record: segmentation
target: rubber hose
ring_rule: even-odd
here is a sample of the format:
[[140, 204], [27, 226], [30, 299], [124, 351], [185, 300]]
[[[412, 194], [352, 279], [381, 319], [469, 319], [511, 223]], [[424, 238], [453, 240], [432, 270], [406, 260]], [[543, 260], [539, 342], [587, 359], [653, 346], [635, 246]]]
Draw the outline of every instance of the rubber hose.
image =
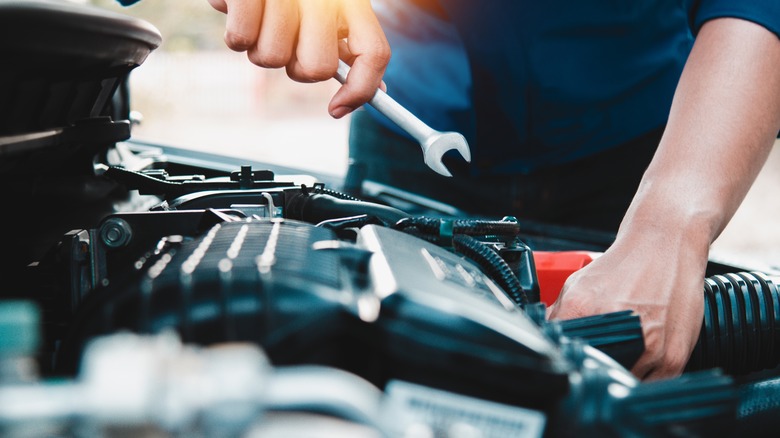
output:
[[334, 190], [323, 187], [316, 187], [312, 190], [316, 194], [323, 194], [332, 196], [343, 200], [358, 201], [362, 201], [362, 200], [348, 194]]
[[775, 367], [780, 363], [780, 300], [777, 282], [758, 272], [744, 273], [718, 275], [705, 279], [704, 292], [705, 301], [704, 318], [701, 334], [687, 366], [686, 371], [718, 367], [731, 374], [742, 374]]
[[[518, 222], [504, 221], [470, 220], [458, 219], [453, 221], [453, 234], [478, 235], [490, 235], [515, 236], [520, 232]], [[442, 219], [426, 217], [414, 217], [403, 219], [397, 222], [393, 228], [400, 230], [404, 230], [410, 228], [416, 228], [421, 232], [433, 234], [438, 234], [441, 224]]]
[[493, 250], [476, 239], [470, 236], [462, 234], [453, 235], [453, 243], [455, 250], [472, 260], [484, 270], [486, 274], [498, 284], [516, 304], [522, 308], [529, 302], [525, 292], [515, 274], [506, 262]]
[[767, 380], [743, 385], [739, 387], [739, 401], [737, 413], [737, 428], [735, 436], [763, 436], [773, 430], [777, 431], [780, 426], [780, 378]]
[[394, 224], [409, 216], [403, 211], [384, 205], [368, 202], [339, 198], [329, 194], [313, 193], [302, 193], [292, 197], [288, 202], [286, 217], [316, 224], [330, 219], [363, 215], [367, 215], [375, 217], [387, 225]]

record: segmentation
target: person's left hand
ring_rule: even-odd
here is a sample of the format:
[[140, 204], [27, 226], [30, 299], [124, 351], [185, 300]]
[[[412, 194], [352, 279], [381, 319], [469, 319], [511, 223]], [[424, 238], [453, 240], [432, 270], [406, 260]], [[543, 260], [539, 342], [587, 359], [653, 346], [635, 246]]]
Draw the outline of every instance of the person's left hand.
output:
[[600, 257], [568, 279], [557, 301], [549, 308], [550, 319], [568, 319], [629, 309], [636, 311], [640, 315], [646, 346], [645, 352], [631, 371], [641, 379], [656, 379], [677, 376], [683, 371], [699, 336], [703, 319], [703, 282], [707, 258], [707, 246], [703, 250], [678, 230], [657, 230], [619, 237], [615, 244]]

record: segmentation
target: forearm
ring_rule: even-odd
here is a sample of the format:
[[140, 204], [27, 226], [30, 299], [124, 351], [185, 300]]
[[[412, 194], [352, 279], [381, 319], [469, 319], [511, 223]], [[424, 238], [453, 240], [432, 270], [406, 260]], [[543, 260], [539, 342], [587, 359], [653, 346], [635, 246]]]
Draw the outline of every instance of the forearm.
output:
[[635, 231], [653, 229], [679, 230], [707, 247], [723, 229], [741, 202], [765, 160], [780, 127], [780, 41], [776, 35], [753, 23], [736, 19], [718, 19], [706, 23], [701, 29], [676, 91], [667, 127], [659, 148], [641, 183], [637, 194], [623, 222], [619, 235], [631, 234]]

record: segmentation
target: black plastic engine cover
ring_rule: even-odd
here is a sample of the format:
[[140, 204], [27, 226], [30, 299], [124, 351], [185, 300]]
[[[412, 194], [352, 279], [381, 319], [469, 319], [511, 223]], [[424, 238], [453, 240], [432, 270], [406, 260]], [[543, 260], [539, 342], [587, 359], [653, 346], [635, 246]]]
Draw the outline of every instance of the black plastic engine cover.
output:
[[292, 220], [272, 219], [221, 223], [197, 239], [168, 238], [136, 264], [137, 274], [126, 285], [99, 290], [87, 297], [75, 319], [74, 329], [60, 357], [63, 370], [72, 370], [86, 341], [97, 335], [126, 329], [147, 334], [175, 328], [186, 342], [208, 344], [249, 340], [262, 346], [275, 364], [322, 364], [336, 366], [361, 375], [381, 387], [390, 379], [398, 378], [514, 404], [548, 408], [567, 393], [571, 365], [526, 316], [474, 264], [443, 249], [403, 233], [378, 226], [363, 227], [357, 246], [336, 240], [331, 230]]
[[336, 325], [350, 322], [350, 294], [338, 253], [310, 249], [315, 242], [332, 239], [331, 231], [299, 222], [277, 220], [224, 223], [216, 225], [205, 235], [195, 239], [168, 238], [154, 251], [141, 258], [136, 265], [137, 272], [129, 284], [95, 291], [85, 301], [76, 317], [71, 346], [64, 351], [62, 365], [68, 369], [74, 364], [85, 341], [96, 335], [126, 329], [142, 333], [155, 333], [168, 329], [176, 329], [184, 341], [202, 344], [237, 341], [251, 341], [262, 345], [279, 363], [298, 362], [308, 355], [314, 358], [311, 362], [331, 362], [330, 358], [320, 358], [316, 351], [326, 338], [344, 331]]
[[562, 397], [568, 389], [571, 364], [528, 317], [471, 261], [410, 235], [380, 226], [368, 225], [360, 229], [358, 244], [374, 253], [369, 265], [370, 283], [375, 295], [381, 299], [381, 310], [377, 323], [381, 328], [385, 342], [385, 350], [397, 363], [397, 371], [407, 379], [487, 399], [539, 407]]

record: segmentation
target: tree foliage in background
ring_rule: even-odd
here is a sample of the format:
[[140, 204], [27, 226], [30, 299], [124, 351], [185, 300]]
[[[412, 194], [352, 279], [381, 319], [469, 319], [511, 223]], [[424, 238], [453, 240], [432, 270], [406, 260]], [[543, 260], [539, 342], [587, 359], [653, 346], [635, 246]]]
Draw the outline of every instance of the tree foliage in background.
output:
[[224, 32], [225, 20], [224, 15], [212, 9], [206, 0], [146, 0], [129, 7], [123, 7], [115, 0], [89, 0], [90, 3], [96, 6], [143, 19], [155, 25], [160, 31], [163, 36], [163, 45], [158, 50], [172, 52], [207, 50], [221, 50], [225, 48], [222, 37]]

